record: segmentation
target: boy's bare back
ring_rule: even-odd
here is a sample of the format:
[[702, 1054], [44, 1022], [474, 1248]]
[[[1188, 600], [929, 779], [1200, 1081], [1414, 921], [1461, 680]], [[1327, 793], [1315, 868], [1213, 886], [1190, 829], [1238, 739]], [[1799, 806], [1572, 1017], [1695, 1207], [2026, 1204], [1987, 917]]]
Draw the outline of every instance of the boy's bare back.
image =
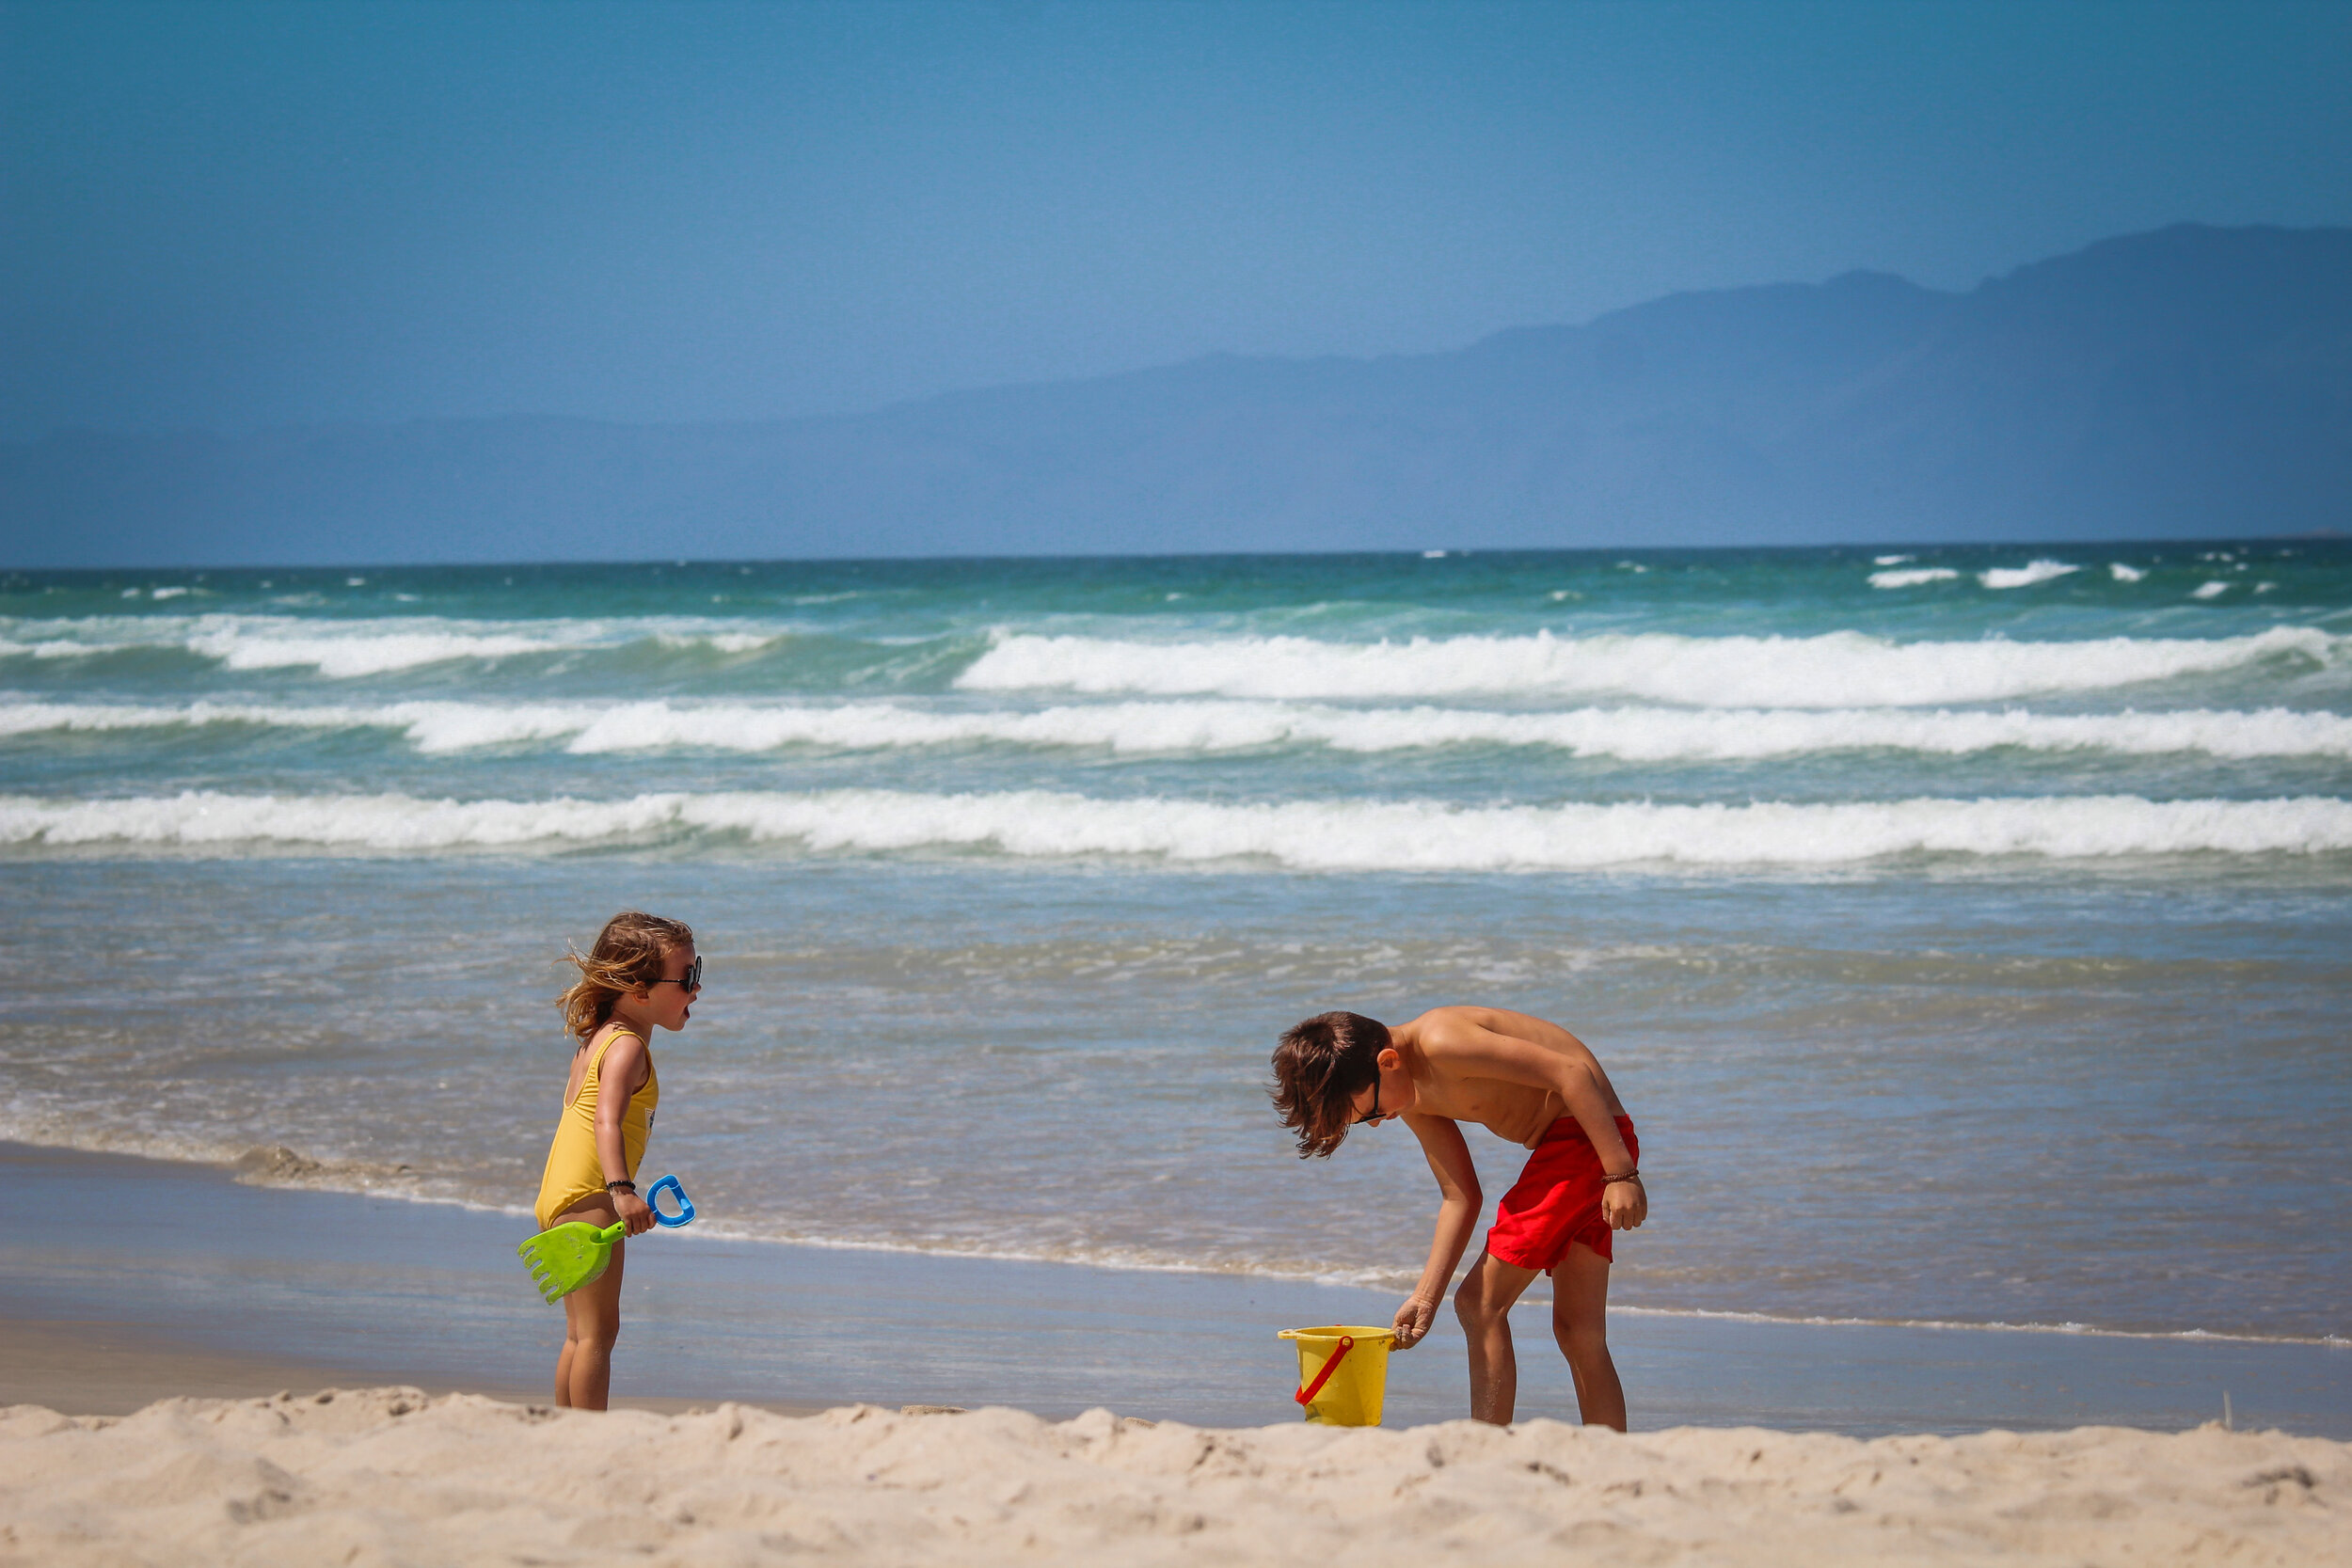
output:
[[1560, 1089], [1538, 1086], [1540, 1080], [1553, 1074], [1529, 1070], [1544, 1064], [1536, 1052], [1563, 1059], [1588, 1078], [1601, 1109], [1611, 1117], [1623, 1115], [1623, 1106], [1594, 1053], [1567, 1029], [1531, 1015], [1486, 1006], [1440, 1006], [1390, 1029], [1390, 1036], [1415, 1082], [1416, 1102], [1404, 1116], [1408, 1125], [1418, 1117], [1480, 1124], [1507, 1140], [1532, 1148], [1559, 1117], [1576, 1112]]

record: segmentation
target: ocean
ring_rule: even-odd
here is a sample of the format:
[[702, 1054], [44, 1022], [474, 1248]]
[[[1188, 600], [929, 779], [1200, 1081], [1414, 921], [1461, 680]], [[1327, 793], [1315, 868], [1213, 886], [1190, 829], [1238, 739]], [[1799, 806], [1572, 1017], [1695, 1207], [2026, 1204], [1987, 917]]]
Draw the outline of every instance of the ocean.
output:
[[[1437, 1194], [1408, 1133], [1391, 1126], [1301, 1164], [1263, 1092], [1273, 1038], [1299, 1016], [1341, 1006], [1392, 1020], [1457, 1001], [1556, 1018], [1596, 1047], [1640, 1127], [1651, 1220], [1619, 1243], [1613, 1303], [1642, 1312], [2326, 1341], [2352, 1332], [2352, 544], [2294, 541], [2063, 546], [0, 574], [0, 931], [14, 977], [0, 1001], [0, 1140], [237, 1164], [247, 1179], [528, 1212], [564, 1078], [560, 955], [630, 905], [691, 921], [709, 969], [691, 1025], [655, 1043], [664, 1091], [648, 1166], [683, 1177], [711, 1231], [745, 1240], [1406, 1287], [1425, 1251]], [[1508, 1187], [1521, 1151], [1474, 1135], [1489, 1197]]]

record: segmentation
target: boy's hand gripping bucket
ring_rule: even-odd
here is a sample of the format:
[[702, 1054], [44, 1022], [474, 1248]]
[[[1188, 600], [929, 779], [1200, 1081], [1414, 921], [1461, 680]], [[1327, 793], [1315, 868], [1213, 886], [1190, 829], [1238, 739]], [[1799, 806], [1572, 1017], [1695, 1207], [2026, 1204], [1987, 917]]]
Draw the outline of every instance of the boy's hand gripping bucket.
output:
[[1293, 1398], [1305, 1408], [1305, 1420], [1313, 1423], [1372, 1427], [1380, 1424], [1388, 1357], [1394, 1337], [1392, 1329], [1368, 1326], [1332, 1325], [1283, 1331], [1278, 1337], [1296, 1341], [1300, 1365], [1299, 1387]]

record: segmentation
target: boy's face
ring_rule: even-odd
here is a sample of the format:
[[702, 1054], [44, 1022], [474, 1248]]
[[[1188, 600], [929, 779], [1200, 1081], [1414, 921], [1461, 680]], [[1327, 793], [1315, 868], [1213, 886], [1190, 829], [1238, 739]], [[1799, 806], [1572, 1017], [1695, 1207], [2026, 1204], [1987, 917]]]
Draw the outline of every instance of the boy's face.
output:
[[643, 999], [650, 1022], [661, 1028], [674, 1032], [681, 1029], [691, 1015], [691, 1006], [700, 990], [698, 955], [691, 943], [665, 954], [663, 978], [637, 995]]
[[1351, 1099], [1351, 1124], [1373, 1127], [1412, 1109], [1418, 1099], [1417, 1089], [1394, 1048], [1386, 1048], [1376, 1057], [1377, 1072], [1374, 1083]]

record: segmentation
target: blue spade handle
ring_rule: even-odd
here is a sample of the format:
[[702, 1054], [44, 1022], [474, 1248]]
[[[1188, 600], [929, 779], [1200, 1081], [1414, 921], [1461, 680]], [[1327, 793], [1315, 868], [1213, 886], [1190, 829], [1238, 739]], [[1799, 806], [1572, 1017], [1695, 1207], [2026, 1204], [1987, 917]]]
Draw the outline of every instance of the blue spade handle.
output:
[[[653, 1183], [644, 1196], [657, 1224], [669, 1227], [684, 1227], [693, 1221], [696, 1215], [695, 1207], [685, 1192], [679, 1179], [674, 1175], [666, 1175]], [[660, 1196], [665, 1190], [675, 1195], [678, 1203], [678, 1212], [674, 1215], [662, 1212], [660, 1201]]]

